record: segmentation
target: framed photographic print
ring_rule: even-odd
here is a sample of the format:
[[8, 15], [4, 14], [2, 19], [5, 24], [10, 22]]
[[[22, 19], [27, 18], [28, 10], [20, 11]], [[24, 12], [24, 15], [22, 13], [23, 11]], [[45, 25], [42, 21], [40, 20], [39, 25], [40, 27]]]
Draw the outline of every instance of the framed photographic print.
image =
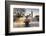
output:
[[45, 26], [44, 28], [45, 24], [45, 4], [44, 3], [36, 2], [26, 2], [22, 1], [24, 2], [20, 1], [22, 2], [18, 1], [5, 1], [5, 29], [6, 35], [11, 35], [24, 34], [29, 34], [40, 33], [44, 33], [45, 31]]

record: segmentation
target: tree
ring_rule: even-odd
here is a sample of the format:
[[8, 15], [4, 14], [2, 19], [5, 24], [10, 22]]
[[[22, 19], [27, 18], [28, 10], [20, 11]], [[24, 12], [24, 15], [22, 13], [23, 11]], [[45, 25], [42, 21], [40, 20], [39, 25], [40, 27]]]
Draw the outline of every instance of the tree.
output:
[[14, 8], [14, 12], [12, 13], [17, 14], [19, 13], [20, 15], [24, 15], [25, 11], [25, 8]]

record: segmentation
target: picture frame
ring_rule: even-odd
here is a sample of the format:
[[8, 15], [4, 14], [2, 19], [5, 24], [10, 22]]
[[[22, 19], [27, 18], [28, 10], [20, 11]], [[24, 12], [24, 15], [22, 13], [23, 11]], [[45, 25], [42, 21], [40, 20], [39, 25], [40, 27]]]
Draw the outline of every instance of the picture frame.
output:
[[[5, 1], [5, 35], [19, 35], [19, 34], [37, 34], [37, 33], [45, 33], [45, 3], [41, 3], [41, 2], [25, 2], [24, 1], [22, 2], [22, 1]], [[39, 29], [36, 27], [31, 28], [31, 27], [19, 27], [19, 28], [15, 26], [14, 28], [16, 28], [15, 31], [12, 26], [9, 26], [14, 23], [13, 21], [14, 21], [14, 17], [13, 16], [14, 16], [14, 13], [12, 14], [11, 12], [14, 12], [17, 9], [19, 10], [19, 9], [24, 9], [25, 10], [26, 9], [26, 11], [28, 10], [28, 14], [30, 10], [33, 10], [29, 8], [33, 8], [34, 10], [33, 11], [35, 11], [36, 12], [37, 10], [36, 9], [39, 8], [39, 10], [37, 11], [42, 12], [40, 13], [41, 15], [40, 15], [40, 23], [41, 23], [41, 26], [39, 27]], [[36, 8], [35, 10], [34, 8]], [[12, 10], [15, 9], [15, 10]], [[21, 28], [21, 31], [20, 28]], [[21, 6], [21, 5], [23, 5]], [[30, 5], [28, 6], [28, 5]], [[40, 6], [42, 6], [40, 7]], [[25, 7], [27, 7], [25, 8]], [[41, 16], [43, 16], [41, 17]], [[43, 21], [41, 22], [41, 21]], [[40, 27], [42, 27], [40, 28]], [[28, 30], [28, 29], [30, 29]], [[41, 29], [39, 30], [39, 29]], [[24, 30], [22, 31], [22, 30]], [[34, 30], [36, 30], [34, 31]], [[20, 6], [19, 5], [20, 5]], [[35, 6], [35, 7], [34, 7]], [[37, 6], [38, 6], [38, 7]], [[40, 11], [39, 10], [40, 10]], [[17, 11], [18, 12], [18, 11]], [[37, 13], [36, 13], [37, 14]], [[11, 14], [11, 15], [10, 14]], [[16, 15], [16, 14], [15, 14]], [[11, 16], [11, 17], [10, 17]], [[12, 17], [13, 17], [13, 18]], [[13, 20], [12, 19], [13, 19]], [[12, 21], [11, 20], [12, 20]], [[11, 21], [11, 22], [10, 21]], [[19, 23], [20, 24], [20, 23]], [[40, 24], [39, 25], [40, 25]], [[32, 26], [32, 25], [31, 25]], [[18, 29], [17, 29], [18, 28]], [[14, 30], [14, 31], [13, 31]], [[17, 31], [18, 30], [18, 31]], [[33, 31], [32, 30], [33, 30]]]

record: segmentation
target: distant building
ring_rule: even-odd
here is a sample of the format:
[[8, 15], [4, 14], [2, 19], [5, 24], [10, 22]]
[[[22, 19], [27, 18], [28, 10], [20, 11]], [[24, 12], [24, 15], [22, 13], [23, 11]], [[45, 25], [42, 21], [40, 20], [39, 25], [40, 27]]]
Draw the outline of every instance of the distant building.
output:
[[39, 21], [39, 15], [36, 15], [33, 19], [32, 21]]

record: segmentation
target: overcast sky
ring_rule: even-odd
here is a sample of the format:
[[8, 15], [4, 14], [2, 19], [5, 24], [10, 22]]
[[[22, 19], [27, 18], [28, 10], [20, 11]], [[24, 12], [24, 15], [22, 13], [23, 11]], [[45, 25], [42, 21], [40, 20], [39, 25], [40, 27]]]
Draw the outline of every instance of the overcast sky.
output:
[[[18, 11], [16, 12], [20, 11], [18, 12], [22, 11], [20, 12], [26, 12], [24, 14], [26, 15], [24, 16], [31, 14], [31, 10], [33, 13], [33, 18], [35, 15], [39, 15], [39, 9], [29, 8], [14, 8], [14, 12]], [[23, 10], [24, 10], [25, 11], [23, 11]]]
[[27, 8], [26, 11], [25, 16], [31, 14], [31, 10], [33, 13], [33, 18], [35, 15], [39, 15], [39, 9], [33, 9]]

